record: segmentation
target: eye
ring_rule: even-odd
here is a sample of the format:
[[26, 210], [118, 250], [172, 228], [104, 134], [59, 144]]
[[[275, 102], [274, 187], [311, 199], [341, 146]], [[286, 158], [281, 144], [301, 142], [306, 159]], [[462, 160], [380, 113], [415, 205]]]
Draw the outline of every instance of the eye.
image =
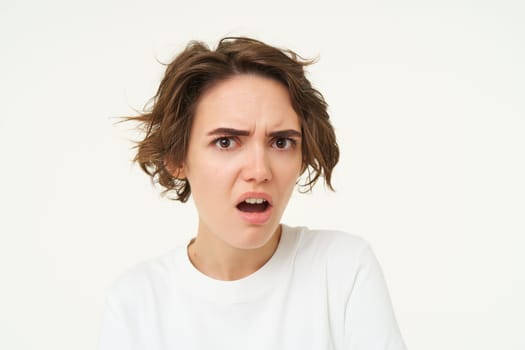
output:
[[223, 150], [227, 150], [231, 149], [235, 147], [237, 142], [231, 137], [221, 137], [215, 140], [214, 141], [215, 145], [220, 149]]
[[296, 145], [296, 141], [292, 139], [288, 138], [278, 138], [273, 141], [272, 146], [279, 149], [285, 150], [295, 146]]

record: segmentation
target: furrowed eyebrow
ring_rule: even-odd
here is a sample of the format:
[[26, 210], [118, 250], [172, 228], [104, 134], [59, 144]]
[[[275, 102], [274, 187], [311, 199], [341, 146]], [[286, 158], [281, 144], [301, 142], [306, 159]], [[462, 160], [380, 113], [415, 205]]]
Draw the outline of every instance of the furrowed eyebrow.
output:
[[[237, 136], [249, 136], [251, 131], [228, 128], [217, 128], [207, 133], [208, 136], [218, 135]], [[301, 138], [302, 134], [298, 131], [293, 129], [288, 129], [286, 130], [281, 130], [272, 132], [267, 136], [274, 138], [287, 138], [292, 137]]]
[[269, 136], [273, 138], [287, 138], [292, 137], [301, 138], [302, 134], [298, 131], [293, 129], [287, 129], [289, 130], [285, 130], [275, 131], [270, 133]]
[[230, 128], [217, 128], [207, 133], [208, 136], [217, 135], [239, 136], [249, 136], [250, 132], [245, 130], [241, 130]]

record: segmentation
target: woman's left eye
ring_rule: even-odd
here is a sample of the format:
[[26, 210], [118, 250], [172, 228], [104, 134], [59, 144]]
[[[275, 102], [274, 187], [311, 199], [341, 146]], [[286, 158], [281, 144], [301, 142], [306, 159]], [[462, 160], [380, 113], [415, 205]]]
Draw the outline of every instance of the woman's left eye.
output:
[[272, 146], [279, 149], [288, 149], [294, 146], [295, 146], [296, 142], [295, 140], [287, 138], [278, 138], [273, 141]]

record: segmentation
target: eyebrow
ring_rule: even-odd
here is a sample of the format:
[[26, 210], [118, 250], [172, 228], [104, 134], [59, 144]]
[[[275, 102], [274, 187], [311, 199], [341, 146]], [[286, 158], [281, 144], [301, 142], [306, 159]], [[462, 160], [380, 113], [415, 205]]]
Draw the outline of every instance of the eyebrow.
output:
[[[230, 128], [217, 128], [207, 133], [208, 136], [217, 135], [240, 136], [249, 136], [250, 132], [246, 130], [242, 130]], [[292, 137], [301, 138], [302, 134], [298, 131], [293, 129], [287, 129], [285, 130], [280, 130], [269, 133], [269, 137], [277, 138], [281, 138]]]

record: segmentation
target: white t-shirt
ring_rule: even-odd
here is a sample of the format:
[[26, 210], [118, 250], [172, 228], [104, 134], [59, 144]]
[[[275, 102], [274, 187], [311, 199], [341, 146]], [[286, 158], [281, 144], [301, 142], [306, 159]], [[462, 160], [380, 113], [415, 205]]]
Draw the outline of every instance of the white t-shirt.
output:
[[294, 228], [283, 225], [282, 235], [276, 251], [263, 267], [247, 277], [233, 281], [221, 281], [208, 277], [195, 268], [189, 260], [186, 246], [178, 247], [162, 257], [140, 264], [123, 275], [109, 291], [99, 344], [99, 350], [125, 350], [260, 349], [297, 349], [404, 350], [405, 346], [400, 334], [380, 267], [368, 244], [360, 238], [343, 232]]

